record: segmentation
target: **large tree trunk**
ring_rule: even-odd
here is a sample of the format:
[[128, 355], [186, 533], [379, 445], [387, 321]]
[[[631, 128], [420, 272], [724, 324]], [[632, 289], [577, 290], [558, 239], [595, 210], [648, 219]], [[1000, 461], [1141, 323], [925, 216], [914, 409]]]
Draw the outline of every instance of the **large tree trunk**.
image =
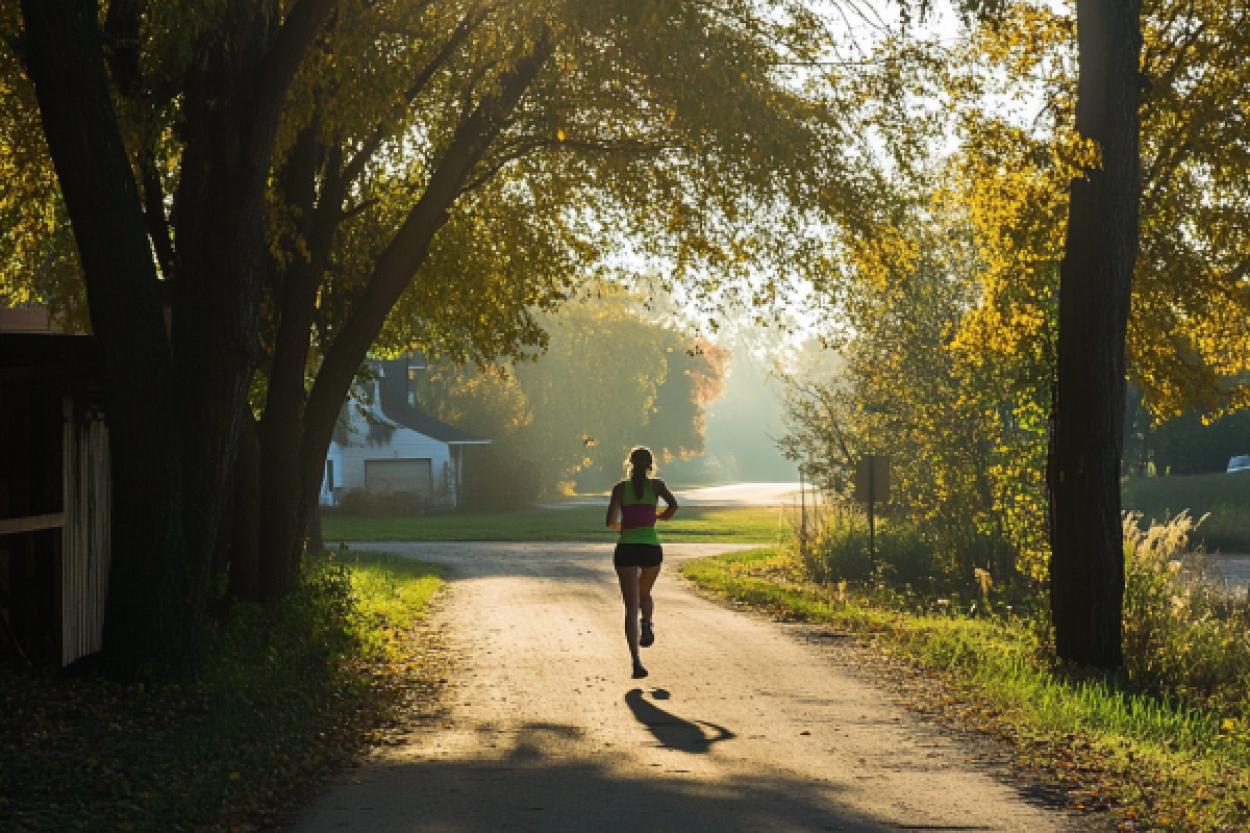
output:
[[45, 133], [75, 234], [84, 273], [93, 331], [102, 351], [112, 467], [112, 560], [105, 620], [104, 647], [106, 664], [117, 677], [133, 678], [156, 666], [179, 667], [191, 656], [195, 636], [192, 624], [176, 601], [179, 557], [184, 548], [182, 473], [172, 354], [166, 334], [158, 282], [148, 243], [139, 194], [117, 126], [101, 52], [94, 3], [30, 0], [23, 4], [29, 70], [34, 81]]
[[307, 510], [307, 546], [310, 553], [319, 555], [325, 552], [325, 543], [323, 534], [321, 508], [319, 500], [314, 500]]
[[111, 669], [124, 678], [150, 671], [191, 671], [196, 667], [217, 528], [229, 494], [238, 430], [244, 418], [258, 327], [261, 269], [265, 252], [263, 201], [282, 101], [303, 53], [333, 7], [334, 0], [299, 0], [279, 32], [276, 5], [229, 0], [211, 37], [198, 43], [191, 80], [182, 97], [186, 143], [175, 209], [177, 236], [172, 333], [168, 335], [141, 201], [113, 106], [103, 55], [97, 3], [87, 0], [24, 0], [25, 50], [49, 145], [80, 251], [93, 327], [103, 353], [113, 467], [113, 558], [105, 623], [105, 652]]
[[235, 4], [223, 17], [214, 34], [210, 57], [190, 78], [184, 102], [185, 124], [190, 140], [183, 155], [174, 213], [178, 262], [172, 331], [180, 397], [188, 545], [182, 599], [196, 617], [205, 610], [209, 586], [209, 551], [201, 549], [214, 538], [233, 488], [232, 475], [240, 428], [246, 416], [248, 390], [255, 362], [261, 295], [267, 251], [264, 229], [264, 185], [269, 169], [268, 139], [257, 142], [253, 134], [266, 119], [257, 112], [255, 75], [273, 38], [274, 21], [247, 4]]
[[1082, 135], [1099, 143], [1103, 163], [1072, 183], [1069, 221], [1060, 285], [1057, 375], [1048, 476], [1052, 538], [1051, 603], [1059, 658], [1110, 670], [1122, 665], [1121, 633], [1123, 561], [1119, 482], [1125, 394], [1125, 339], [1132, 275], [1138, 247], [1139, 162], [1139, 56], [1141, 45], [1139, 0], [1079, 0], [1078, 25], [1080, 75], [1076, 124]]
[[[273, 602], [290, 592], [298, 576], [303, 530], [300, 448], [304, 429], [305, 383], [319, 284], [329, 264], [335, 232], [342, 216], [343, 180], [337, 176], [340, 159], [333, 153], [328, 160], [318, 140], [315, 126], [303, 131], [283, 169], [280, 181], [286, 202], [294, 208], [307, 253], [294, 253], [291, 266], [276, 274], [274, 290], [278, 319], [264, 413], [260, 425], [260, 482], [261, 518], [259, 549], [263, 555], [260, 588], [261, 598]], [[320, 201], [316, 198], [319, 174], [323, 189]]]
[[259, 553], [260, 504], [259, 449], [258, 434], [254, 421], [248, 419], [239, 434], [239, 447], [235, 468], [235, 480], [231, 529], [230, 534], [229, 593], [231, 597], [248, 601], [264, 600], [260, 575], [261, 561]]

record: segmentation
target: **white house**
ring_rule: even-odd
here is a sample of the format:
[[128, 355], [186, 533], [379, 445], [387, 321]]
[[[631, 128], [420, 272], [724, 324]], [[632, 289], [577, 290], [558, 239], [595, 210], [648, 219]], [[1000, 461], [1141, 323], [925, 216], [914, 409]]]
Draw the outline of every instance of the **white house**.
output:
[[460, 501], [464, 476], [463, 455], [465, 446], [489, 445], [491, 440], [472, 437], [423, 413], [416, 405], [411, 383], [416, 373], [424, 369], [421, 356], [369, 363], [377, 377], [369, 383], [369, 394], [345, 405], [326, 458], [320, 501], [323, 506], [337, 506], [347, 491], [360, 490], [376, 493], [408, 492], [429, 497], [432, 502], [455, 507]]

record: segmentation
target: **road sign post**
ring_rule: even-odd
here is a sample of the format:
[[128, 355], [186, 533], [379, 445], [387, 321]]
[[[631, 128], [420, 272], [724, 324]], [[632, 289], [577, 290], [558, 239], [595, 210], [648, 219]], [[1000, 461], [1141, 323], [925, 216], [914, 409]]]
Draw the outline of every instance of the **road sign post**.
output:
[[886, 455], [865, 455], [857, 464], [854, 483], [856, 500], [867, 504], [869, 528], [869, 547], [870, 569], [875, 570], [876, 563], [875, 544], [875, 506], [878, 501], [888, 502], [890, 486], [890, 458]]

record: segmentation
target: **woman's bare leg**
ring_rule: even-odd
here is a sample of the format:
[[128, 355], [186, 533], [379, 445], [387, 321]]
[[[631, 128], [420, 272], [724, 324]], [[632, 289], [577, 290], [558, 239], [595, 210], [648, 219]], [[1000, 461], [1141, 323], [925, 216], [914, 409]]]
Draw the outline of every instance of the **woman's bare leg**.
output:
[[641, 568], [641, 573], [639, 579], [639, 590], [641, 618], [649, 623], [653, 620], [654, 603], [651, 592], [661, 570], [661, 565], [653, 567]]
[[632, 659], [636, 664], [639, 660], [639, 606], [640, 574], [641, 568], [635, 566], [616, 567], [625, 609], [625, 631]]

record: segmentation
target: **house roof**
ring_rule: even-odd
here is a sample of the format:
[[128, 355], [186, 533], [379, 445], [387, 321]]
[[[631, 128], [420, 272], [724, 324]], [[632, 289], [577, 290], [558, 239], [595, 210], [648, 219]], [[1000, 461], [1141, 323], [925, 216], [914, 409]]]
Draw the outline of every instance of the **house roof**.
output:
[[388, 401], [388, 397], [384, 393], [381, 398], [380, 407], [383, 416], [397, 425], [411, 429], [431, 438], [450, 444], [490, 444], [491, 440], [475, 438], [424, 413], [405, 402]]
[[98, 344], [93, 337], [81, 335], [46, 334], [38, 332], [0, 332], [0, 381], [46, 378], [63, 378], [90, 384], [98, 383], [102, 370], [102, 363]]
[[382, 416], [400, 426], [414, 430], [424, 435], [451, 445], [488, 445], [492, 440], [473, 437], [426, 414], [408, 401], [406, 366], [400, 373], [392, 370], [399, 363], [383, 362], [383, 376], [378, 381], [378, 403]]

